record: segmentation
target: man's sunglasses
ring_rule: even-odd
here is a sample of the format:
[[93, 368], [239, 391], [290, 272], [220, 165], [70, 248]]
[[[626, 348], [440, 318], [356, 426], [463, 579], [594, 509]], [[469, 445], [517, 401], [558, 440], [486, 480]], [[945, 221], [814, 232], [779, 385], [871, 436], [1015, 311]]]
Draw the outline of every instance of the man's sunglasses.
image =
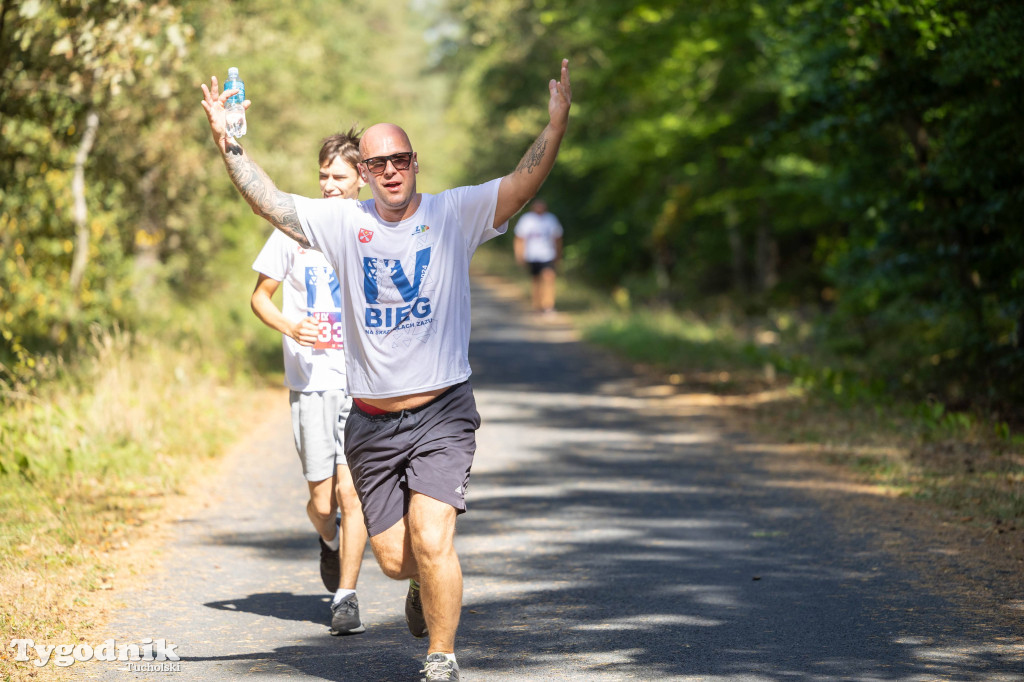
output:
[[385, 156], [381, 156], [364, 159], [363, 162], [370, 171], [376, 175], [382, 174], [385, 170], [389, 161], [391, 162], [396, 170], [401, 171], [407, 170], [410, 166], [412, 161], [413, 152], [403, 152]]

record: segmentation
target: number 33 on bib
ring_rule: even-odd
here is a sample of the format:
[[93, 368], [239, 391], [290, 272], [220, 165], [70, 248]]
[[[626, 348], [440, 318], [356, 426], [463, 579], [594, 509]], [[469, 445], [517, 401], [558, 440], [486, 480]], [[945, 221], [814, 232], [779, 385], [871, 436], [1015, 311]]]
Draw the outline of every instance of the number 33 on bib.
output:
[[314, 345], [314, 349], [343, 349], [343, 338], [340, 312], [312, 312], [313, 319], [318, 323], [318, 334], [317, 339]]

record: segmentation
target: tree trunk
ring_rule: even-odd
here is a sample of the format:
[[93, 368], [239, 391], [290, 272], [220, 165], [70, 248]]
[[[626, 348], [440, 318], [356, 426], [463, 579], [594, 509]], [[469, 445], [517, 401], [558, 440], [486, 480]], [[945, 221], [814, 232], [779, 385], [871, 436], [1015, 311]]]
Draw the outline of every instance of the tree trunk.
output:
[[95, 139], [98, 128], [99, 118], [95, 110], [90, 110], [86, 117], [86, 125], [76, 157], [72, 182], [73, 206], [73, 215], [76, 232], [76, 239], [74, 255], [70, 275], [70, 287], [74, 300], [78, 300], [88, 258], [90, 231], [88, 224], [85, 191], [85, 173], [84, 168]]

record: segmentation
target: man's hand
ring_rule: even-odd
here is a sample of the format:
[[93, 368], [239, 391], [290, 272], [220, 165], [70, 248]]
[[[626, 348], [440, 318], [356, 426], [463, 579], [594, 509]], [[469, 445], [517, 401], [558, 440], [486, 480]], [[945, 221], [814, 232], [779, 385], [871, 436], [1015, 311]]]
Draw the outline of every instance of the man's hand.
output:
[[568, 59], [563, 59], [561, 65], [560, 81], [550, 80], [549, 85], [550, 98], [549, 103], [549, 113], [551, 124], [563, 132], [567, 125], [572, 96], [568, 65]]
[[572, 95], [567, 59], [562, 59], [560, 80], [549, 80], [549, 112], [550, 120], [513, 172], [503, 177], [499, 187], [493, 227], [497, 228], [523, 208], [530, 199], [535, 195], [553, 167], [561, 141], [566, 132]]
[[[311, 248], [309, 241], [302, 231], [293, 196], [279, 190], [266, 174], [227, 133], [225, 106], [228, 98], [237, 93], [236, 89], [227, 90], [218, 95], [218, 82], [216, 77], [212, 77], [209, 89], [205, 84], [200, 84], [205, 97], [201, 103], [207, 114], [212, 134], [232, 182], [255, 213], [304, 247]], [[252, 102], [245, 100], [242, 106], [247, 110]]]
[[[207, 115], [215, 143], [221, 151], [225, 152], [230, 138], [227, 133], [225, 106], [228, 98], [238, 93], [237, 89], [226, 90], [218, 95], [219, 85], [216, 77], [212, 75], [209, 89], [205, 84], [200, 84], [205, 98], [201, 103]], [[242, 107], [247, 110], [251, 104], [250, 100], [245, 100]]]
[[302, 346], [313, 347], [317, 341], [319, 333], [319, 323], [312, 317], [307, 316], [292, 326], [289, 335]]

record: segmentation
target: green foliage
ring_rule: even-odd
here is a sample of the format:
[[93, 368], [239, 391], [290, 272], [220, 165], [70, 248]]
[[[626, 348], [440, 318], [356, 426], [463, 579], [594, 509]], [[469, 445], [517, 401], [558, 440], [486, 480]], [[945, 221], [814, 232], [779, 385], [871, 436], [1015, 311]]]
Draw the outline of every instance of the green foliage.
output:
[[634, 312], [617, 312], [587, 316], [584, 322], [584, 335], [588, 340], [615, 350], [633, 361], [648, 363], [661, 368], [670, 368], [674, 373], [686, 372], [692, 382], [697, 377], [713, 375], [717, 381], [726, 382], [731, 371], [761, 371], [766, 358], [759, 349], [739, 336], [735, 327], [726, 321], [711, 323], [691, 315], [683, 317], [666, 310], [642, 309]]
[[[167, 309], [155, 306], [155, 300], [180, 300], [185, 311], [225, 282], [221, 252], [236, 251], [246, 254], [230, 263], [247, 271], [269, 228], [247, 208], [229, 181], [211, 144], [198, 86], [215, 74], [223, 82], [228, 66], [239, 66], [253, 103], [245, 145], [286, 191], [317, 195], [316, 157], [323, 137], [342, 129], [390, 119], [407, 127], [418, 150], [425, 192], [447, 186], [459, 155], [451, 153], [456, 137], [444, 134], [447, 76], [434, 71], [425, 37], [426, 19], [403, 3], [305, 1], [285, 6], [264, 0], [217, 4], [185, 0], [90, 2], [35, 0], [0, 5], [0, 224], [0, 381], [9, 397], [29, 393], [53, 375], [53, 363], [89, 353], [88, 330], [92, 324], [136, 330], [166, 326]], [[95, 114], [95, 139], [89, 145], [90, 114]], [[236, 328], [253, 322], [245, 316], [233, 321]], [[77, 172], [82, 181], [78, 196], [73, 192]]]
[[565, 225], [570, 266], [608, 289], [625, 285], [635, 300], [661, 300], [694, 309], [710, 296], [729, 292], [756, 309], [781, 304], [817, 306], [822, 315], [815, 341], [834, 358], [824, 384], [939, 398], [942, 402], [994, 406], [1013, 413], [1024, 396], [1024, 196], [1019, 179], [1024, 139], [1018, 132], [1024, 44], [1024, 4], [1009, 2], [976, 3], [965, 0], [878, 0], [870, 3], [818, 0], [604, 2], [448, 0], [447, 8], [464, 30], [450, 35], [446, 64], [461, 74], [455, 103], [482, 150], [467, 169], [467, 180], [511, 168], [545, 119], [542, 83], [554, 75], [559, 57], [569, 56], [576, 98], [569, 133], [544, 194]]
[[1019, 106], [1024, 9], [1017, 4], [953, 2], [882, 3], [853, 7], [834, 2], [804, 3], [788, 13], [815, 16], [792, 33], [805, 54], [802, 94], [795, 98], [792, 123], [830, 145], [834, 179], [825, 198], [848, 227], [846, 236], [829, 257], [826, 271], [839, 287], [838, 303], [831, 333], [854, 337], [901, 372], [892, 376], [893, 384], [916, 393], [934, 392], [951, 401], [1021, 398], [1024, 358], [1017, 330], [1024, 318], [1019, 271], [1024, 255], [1019, 221], [1024, 209], [1018, 174], [1024, 148], [1015, 119]]
[[[179, 170], [189, 161], [173, 124], [180, 111], [180, 102], [170, 96], [182, 71], [191, 29], [182, 22], [178, 2], [142, 3], [132, 0], [97, 3], [35, 0], [18, 4], [4, 3], [0, 23], [0, 89], [6, 94], [0, 102], [0, 294], [4, 302], [2, 321], [5, 332], [0, 351], [0, 379], [19, 388], [32, 384], [32, 364], [25, 355], [80, 348], [84, 330], [94, 322], [128, 322], [139, 308], [133, 296], [135, 266], [132, 260], [145, 242], [174, 227], [174, 217], [187, 213], [182, 201], [196, 186], [196, 178]], [[78, 197], [73, 193], [77, 165], [85, 181]], [[87, 143], [90, 115], [96, 115], [94, 144]], [[75, 274], [77, 260], [83, 265], [80, 275]], [[85, 202], [76, 214], [76, 198]]]

